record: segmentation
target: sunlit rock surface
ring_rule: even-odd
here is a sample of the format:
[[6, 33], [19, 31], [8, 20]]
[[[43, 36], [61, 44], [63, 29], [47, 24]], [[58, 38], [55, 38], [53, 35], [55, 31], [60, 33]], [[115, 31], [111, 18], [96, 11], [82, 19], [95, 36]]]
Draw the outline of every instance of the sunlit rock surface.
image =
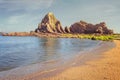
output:
[[38, 26], [38, 27], [35, 31], [35, 32], [39, 32], [50, 33], [64, 33], [64, 31], [59, 20], [57, 20], [53, 13], [49, 12], [51, 13], [49, 13], [46, 15], [45, 16], [42, 20], [41, 22]]

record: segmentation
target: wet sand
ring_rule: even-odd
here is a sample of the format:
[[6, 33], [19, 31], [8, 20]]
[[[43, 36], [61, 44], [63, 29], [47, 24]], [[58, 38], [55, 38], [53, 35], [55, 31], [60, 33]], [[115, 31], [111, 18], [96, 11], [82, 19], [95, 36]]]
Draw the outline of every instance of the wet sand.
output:
[[[120, 80], [120, 75], [119, 77], [120, 73], [120, 41], [116, 40], [117, 41], [114, 41], [116, 45], [116, 47], [112, 49], [111, 49], [108, 51], [101, 54], [96, 55], [95, 53], [95, 56], [91, 55], [93, 59], [88, 59], [88, 54], [86, 54], [87, 56], [87, 58], [86, 58], [88, 60], [82, 60], [85, 61], [86, 61], [84, 65], [79, 64], [79, 62], [77, 63], [73, 63], [72, 62], [73, 66], [66, 68], [59, 67], [62, 68], [57, 70], [55, 69], [46, 71], [41, 73], [42, 72], [37, 72], [37, 73], [25, 76], [21, 78], [18, 78], [17, 75], [14, 79], [14, 77], [10, 78], [8, 76], [7, 80], [116, 80]], [[1, 78], [0, 80], [6, 80]], [[85, 56], [83, 57], [84, 59], [85, 57]], [[75, 59], [78, 60], [79, 60], [79, 59]], [[99, 51], [98, 49], [97, 51]], [[81, 59], [83, 58], [79, 58]], [[96, 54], [96, 51], [95, 52]]]

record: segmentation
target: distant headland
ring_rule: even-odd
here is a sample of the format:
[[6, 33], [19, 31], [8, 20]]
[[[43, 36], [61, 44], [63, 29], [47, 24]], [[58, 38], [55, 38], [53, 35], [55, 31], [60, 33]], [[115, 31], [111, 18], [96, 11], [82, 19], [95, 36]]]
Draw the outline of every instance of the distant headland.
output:
[[[95, 35], [96, 37], [96, 34], [99, 41], [99, 37], [97, 36], [102, 35], [110, 35], [114, 34], [114, 31], [108, 28], [105, 22], [101, 22], [98, 24], [94, 24], [88, 23], [84, 21], [82, 21], [76, 22], [69, 27], [67, 27], [67, 26], [63, 28], [60, 21], [57, 19], [56, 18], [52, 12], [49, 12], [49, 13], [45, 15], [45, 16], [42, 20], [38, 25], [38, 26], [34, 31], [28, 32], [18, 32], [4, 33], [0, 33], [4, 36], [31, 36], [46, 37], [60, 37], [64, 38], [62, 37], [67, 38], [87, 38], [94, 39], [94, 38], [96, 39]], [[111, 35], [110, 37], [107, 36], [108, 39], [111, 39]], [[84, 35], [86, 36], [83, 36]]]

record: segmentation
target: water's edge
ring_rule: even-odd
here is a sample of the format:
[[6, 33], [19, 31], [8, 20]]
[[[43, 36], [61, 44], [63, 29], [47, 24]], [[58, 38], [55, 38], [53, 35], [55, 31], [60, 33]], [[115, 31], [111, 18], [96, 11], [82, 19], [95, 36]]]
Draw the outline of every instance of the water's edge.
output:
[[[68, 64], [62, 65], [54, 69], [48, 70], [44, 70], [46, 71], [40, 72], [38, 70], [38, 73], [42, 73], [38, 76], [41, 78], [45, 78], [49, 77], [54, 76], [69, 68], [77, 66], [87, 65], [87, 63], [86, 62], [94, 60], [97, 60], [103, 57], [103, 53], [106, 52], [111, 49], [115, 47], [116, 46], [114, 42], [110, 41], [103, 41], [98, 45], [100, 46], [97, 46], [86, 51], [81, 51], [83, 52], [78, 53], [78, 55], [77, 55], [73, 58], [70, 60], [68, 60], [70, 61], [66, 63]], [[31, 78], [34, 79], [34, 76]]]
[[[57, 66], [52, 65], [50, 64], [55, 62], [54, 61], [50, 61], [45, 63], [46, 64], [42, 64], [42, 65], [38, 63], [39, 64], [33, 64], [26, 66], [20, 67], [7, 71], [0, 72], [0, 78], [6, 78], [10, 77], [14, 78], [12, 77], [16, 78], [16, 80], [22, 77], [31, 75], [31, 74], [35, 75], [33, 74], [37, 73], [41, 74], [40, 73], [42, 74], [39, 76], [44, 77], [48, 77], [56, 74], [57, 73], [58, 73], [65, 69], [73, 66], [77, 66], [85, 64], [86, 61], [93, 60], [98, 58], [101, 57], [101, 53], [102, 53], [116, 46], [115, 45], [113, 42], [106, 42], [102, 41], [99, 45], [99, 46], [92, 48], [89, 50], [81, 52], [78, 54], [73, 58], [66, 63], [65, 61], [62, 61], [62, 63], [60, 62], [59, 64], [59, 61], [58, 61], [54, 63], [58, 63]], [[41, 66], [46, 66], [49, 65], [53, 68], [45, 67], [44, 68]], [[85, 54], [80, 54], [83, 53]], [[46, 74], [43, 74], [44, 73]]]

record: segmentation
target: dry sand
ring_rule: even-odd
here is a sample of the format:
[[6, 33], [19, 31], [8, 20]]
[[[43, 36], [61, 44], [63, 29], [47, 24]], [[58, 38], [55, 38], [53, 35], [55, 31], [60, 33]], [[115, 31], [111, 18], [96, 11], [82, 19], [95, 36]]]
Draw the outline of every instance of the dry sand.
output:
[[116, 47], [108, 51], [103, 54], [103, 58], [97, 59], [99, 60], [90, 61], [86, 62], [86, 65], [79, 66], [73, 67], [63, 71], [63, 72], [54, 76], [42, 79], [38, 78], [40, 79], [32, 79], [35, 80], [120, 80], [120, 41], [116, 40], [117, 41], [113, 41], [116, 43]]

